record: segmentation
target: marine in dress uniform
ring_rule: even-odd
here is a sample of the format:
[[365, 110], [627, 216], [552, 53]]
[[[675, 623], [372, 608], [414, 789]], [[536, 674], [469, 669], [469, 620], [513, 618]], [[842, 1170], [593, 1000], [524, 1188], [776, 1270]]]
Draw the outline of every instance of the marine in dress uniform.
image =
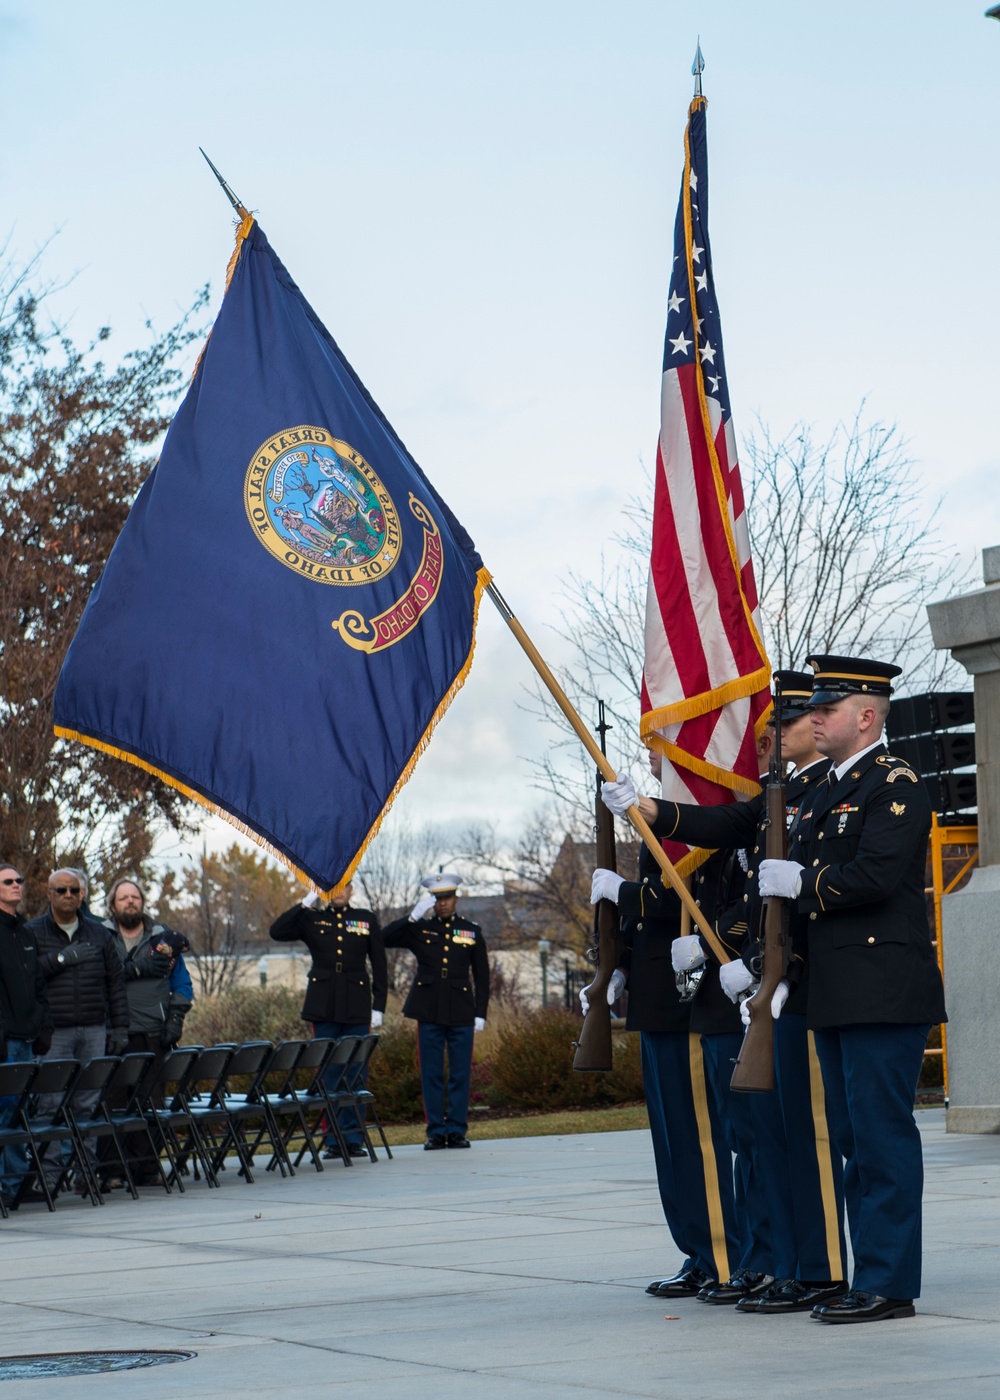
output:
[[[351, 905], [352, 884], [332, 896], [328, 903], [317, 904], [318, 897], [314, 892], [280, 916], [269, 929], [270, 938], [278, 942], [303, 941], [313, 957], [301, 1016], [312, 1023], [315, 1038], [335, 1038], [366, 1035], [381, 1026], [386, 1003], [388, 981], [385, 951], [379, 923], [372, 911]], [[361, 1157], [366, 1153], [354, 1114], [342, 1111], [339, 1122], [351, 1156]], [[342, 1154], [334, 1133], [329, 1129], [325, 1157], [337, 1158]], [[340, 1070], [336, 1071], [329, 1087], [336, 1088]]]
[[[474, 1033], [484, 1028], [489, 998], [489, 962], [481, 927], [455, 914], [459, 877], [452, 871], [426, 876], [421, 883], [426, 892], [408, 916], [389, 925], [385, 931], [385, 946], [407, 948], [417, 959], [417, 974], [403, 1009], [404, 1016], [417, 1020], [421, 1083], [427, 1129], [425, 1149], [468, 1148], [467, 1125]], [[445, 1057], [447, 1053], [447, 1097], [445, 1091]]]
[[[619, 904], [624, 951], [622, 965], [629, 989], [626, 1030], [639, 1032], [643, 1080], [660, 1198], [671, 1237], [685, 1258], [680, 1270], [670, 1278], [654, 1280], [645, 1291], [660, 1297], [684, 1296], [729, 1275], [739, 1250], [730, 1143], [707, 1086], [700, 1036], [692, 1032], [690, 1000], [681, 1001], [670, 955], [671, 941], [681, 933], [681, 904], [672, 891], [665, 895], [662, 915], [642, 913], [642, 890], [661, 885], [660, 871], [650, 852], [643, 846], [639, 858], [639, 883], [621, 886]], [[701, 867], [692, 878], [695, 896], [704, 907], [717, 875], [718, 861]], [[658, 777], [660, 754], [650, 753], [650, 767]]]
[[920, 1290], [922, 1153], [912, 1108], [930, 1026], [945, 1020], [943, 990], [931, 940], [924, 893], [924, 874], [931, 809], [924, 785], [905, 761], [891, 757], [881, 739], [892, 683], [901, 668], [867, 659], [818, 656], [809, 658], [815, 673], [810, 709], [817, 749], [832, 760], [831, 772], [803, 799], [790, 836], [788, 860], [761, 863], [761, 893], [794, 899], [793, 942], [808, 962], [807, 1017], [821, 1064], [832, 1138], [845, 1164], [845, 1185], [855, 1267], [850, 1292], [813, 1308], [813, 1317], [832, 1324], [911, 1316]]

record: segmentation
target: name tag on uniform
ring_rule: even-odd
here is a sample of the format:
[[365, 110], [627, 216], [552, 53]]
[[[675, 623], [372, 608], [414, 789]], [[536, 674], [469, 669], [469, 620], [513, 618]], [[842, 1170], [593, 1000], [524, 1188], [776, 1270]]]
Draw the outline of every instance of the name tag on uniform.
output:
[[454, 944], [471, 946], [475, 943], [475, 933], [462, 930], [454, 930], [452, 934], [452, 940]]

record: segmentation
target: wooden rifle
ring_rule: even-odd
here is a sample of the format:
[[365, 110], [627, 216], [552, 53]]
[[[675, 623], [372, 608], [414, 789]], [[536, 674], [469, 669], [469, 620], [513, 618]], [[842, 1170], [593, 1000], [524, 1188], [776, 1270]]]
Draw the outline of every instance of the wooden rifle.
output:
[[[597, 971], [595, 978], [585, 990], [589, 1003], [577, 1045], [572, 1068], [577, 1071], [610, 1071], [613, 1066], [611, 1023], [611, 1009], [607, 999], [607, 991], [618, 960], [618, 917], [617, 904], [603, 898], [594, 909], [595, 947], [590, 953], [596, 953]], [[601, 800], [602, 773], [598, 768], [595, 801], [596, 866], [614, 871], [616, 867], [616, 840], [613, 815]], [[599, 700], [599, 733], [602, 753], [606, 754], [606, 734], [610, 726], [605, 723], [605, 703]]]
[[[750, 1023], [746, 1030], [730, 1083], [731, 1090], [737, 1092], [770, 1092], [775, 1086], [774, 1057], [774, 1021], [771, 1010], [771, 1001], [780, 981], [786, 976], [790, 951], [787, 901], [772, 895], [765, 900], [761, 917], [763, 952], [763, 964], [760, 985], [749, 1003]], [[776, 685], [775, 700], [775, 745], [769, 766], [765, 800], [765, 854], [767, 859], [787, 859], [786, 801], [781, 752], [781, 688]]]

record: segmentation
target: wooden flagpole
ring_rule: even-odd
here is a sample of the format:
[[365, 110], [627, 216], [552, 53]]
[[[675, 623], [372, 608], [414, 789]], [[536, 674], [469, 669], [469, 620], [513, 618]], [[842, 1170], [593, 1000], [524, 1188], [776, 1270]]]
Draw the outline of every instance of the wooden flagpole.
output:
[[[566, 718], [606, 780], [615, 782], [617, 775], [565, 693], [493, 582], [486, 591]], [[730, 962], [730, 957], [637, 807], [633, 805], [626, 814], [633, 827], [643, 840], [657, 862], [667, 881], [680, 898], [682, 906], [720, 963]]]

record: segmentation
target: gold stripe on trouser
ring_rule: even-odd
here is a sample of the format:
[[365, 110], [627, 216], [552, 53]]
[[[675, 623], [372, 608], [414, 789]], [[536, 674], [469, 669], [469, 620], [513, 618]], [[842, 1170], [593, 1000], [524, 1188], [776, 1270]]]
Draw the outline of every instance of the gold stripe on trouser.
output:
[[715, 1258], [718, 1277], [721, 1281], [729, 1280], [730, 1274], [723, 1213], [719, 1185], [717, 1160], [708, 1103], [703, 1055], [699, 1035], [689, 1033], [689, 1057], [691, 1086], [704, 1172], [704, 1179], [713, 1253]]
[[833, 1176], [832, 1159], [833, 1149], [830, 1138], [825, 1106], [825, 1091], [813, 1034], [811, 1030], [807, 1033], [810, 1079], [810, 1092], [828, 1256], [830, 1280], [841, 1280], [844, 1267], [841, 1254], [838, 1214]]

